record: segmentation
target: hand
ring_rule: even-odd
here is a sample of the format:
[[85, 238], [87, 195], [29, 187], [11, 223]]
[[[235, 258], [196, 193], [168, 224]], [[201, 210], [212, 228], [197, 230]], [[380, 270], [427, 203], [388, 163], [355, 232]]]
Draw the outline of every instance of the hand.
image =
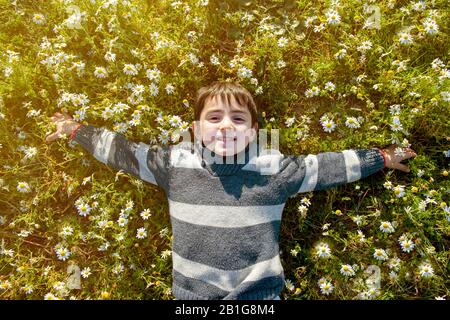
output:
[[[384, 153], [386, 162], [386, 167], [393, 169], [397, 169], [404, 172], [410, 172], [410, 169], [405, 165], [399, 162], [408, 159], [412, 157], [416, 157], [417, 155], [412, 149], [408, 148], [402, 148], [394, 144], [393, 144], [388, 147], [381, 150], [385, 152]], [[397, 151], [396, 153], [396, 149], [398, 149]]]
[[73, 131], [74, 130], [80, 126], [81, 126], [81, 124], [77, 122], [70, 116], [67, 113], [63, 112], [63, 114], [56, 112], [50, 119], [54, 122], [55, 122], [57, 128], [55, 132], [47, 136], [46, 139], [47, 142], [52, 142], [58, 139], [61, 135], [65, 134], [66, 135], [70, 135]]

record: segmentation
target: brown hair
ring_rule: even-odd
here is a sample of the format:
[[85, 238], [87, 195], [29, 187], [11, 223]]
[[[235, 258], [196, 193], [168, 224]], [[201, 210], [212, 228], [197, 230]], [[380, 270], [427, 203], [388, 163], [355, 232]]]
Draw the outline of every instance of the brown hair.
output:
[[211, 84], [207, 86], [198, 89], [196, 97], [195, 109], [194, 112], [195, 120], [199, 120], [206, 101], [209, 97], [213, 97], [218, 95], [229, 104], [232, 95], [241, 106], [247, 107], [250, 112], [252, 119], [252, 126], [258, 123], [258, 117], [257, 108], [252, 96], [251, 96], [250, 92], [237, 82], [216, 81]]

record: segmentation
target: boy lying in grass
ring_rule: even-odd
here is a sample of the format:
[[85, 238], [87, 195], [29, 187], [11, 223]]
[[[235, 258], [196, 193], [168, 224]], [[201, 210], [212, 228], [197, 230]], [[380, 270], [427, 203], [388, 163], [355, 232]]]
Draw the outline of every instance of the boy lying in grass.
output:
[[173, 237], [173, 294], [178, 299], [278, 299], [284, 285], [284, 275], [279, 254], [279, 237], [282, 212], [287, 199], [299, 193], [330, 188], [364, 178], [386, 167], [409, 172], [409, 168], [399, 162], [417, 156], [413, 150], [405, 148], [402, 157], [395, 153], [396, 146], [392, 145], [384, 149], [377, 148], [320, 153], [316, 155], [284, 155], [273, 149], [268, 152], [257, 146], [257, 108], [250, 93], [238, 83], [217, 82], [198, 90], [195, 111], [194, 142], [186, 141], [170, 146], [149, 145], [130, 141], [120, 134], [90, 125], [81, 125], [66, 114], [57, 113], [50, 118], [56, 123], [56, 131], [45, 139], [49, 142], [58, 139], [62, 133], [68, 135], [101, 162], [139, 177], [143, 180], [162, 187], [168, 198]]

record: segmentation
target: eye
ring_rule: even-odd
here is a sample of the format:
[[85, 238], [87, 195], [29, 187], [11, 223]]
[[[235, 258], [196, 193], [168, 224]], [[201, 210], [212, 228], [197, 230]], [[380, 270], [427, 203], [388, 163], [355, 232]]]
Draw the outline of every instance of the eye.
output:
[[240, 121], [245, 121], [245, 119], [238, 117], [239, 118], [235, 118], [235, 120]]

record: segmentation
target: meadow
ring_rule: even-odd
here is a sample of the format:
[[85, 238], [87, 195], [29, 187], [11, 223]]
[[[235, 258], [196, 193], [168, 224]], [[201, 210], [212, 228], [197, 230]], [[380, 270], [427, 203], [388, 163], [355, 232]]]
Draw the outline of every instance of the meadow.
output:
[[177, 143], [176, 130], [187, 131], [192, 123], [196, 89], [217, 80], [239, 81], [252, 93], [261, 114], [260, 128], [281, 129], [280, 151], [285, 154], [302, 154], [397, 145], [411, 148], [419, 155], [408, 163], [410, 173], [385, 169], [365, 179], [327, 190], [301, 194], [287, 201], [283, 215], [280, 249], [287, 282], [281, 299], [298, 300], [321, 299], [450, 299], [450, 201], [449, 197], [450, 119], [450, 2], [446, 0], [424, 1], [335, 0], [329, 1], [233, 0], [52, 0], [48, 1], [0, 0], [0, 299], [171, 299], [171, 231], [167, 200], [162, 189], [100, 163], [66, 136], [49, 145], [44, 138], [56, 129], [49, 117], [55, 112], [66, 111], [78, 121], [112, 129], [134, 141], [164, 145]]

